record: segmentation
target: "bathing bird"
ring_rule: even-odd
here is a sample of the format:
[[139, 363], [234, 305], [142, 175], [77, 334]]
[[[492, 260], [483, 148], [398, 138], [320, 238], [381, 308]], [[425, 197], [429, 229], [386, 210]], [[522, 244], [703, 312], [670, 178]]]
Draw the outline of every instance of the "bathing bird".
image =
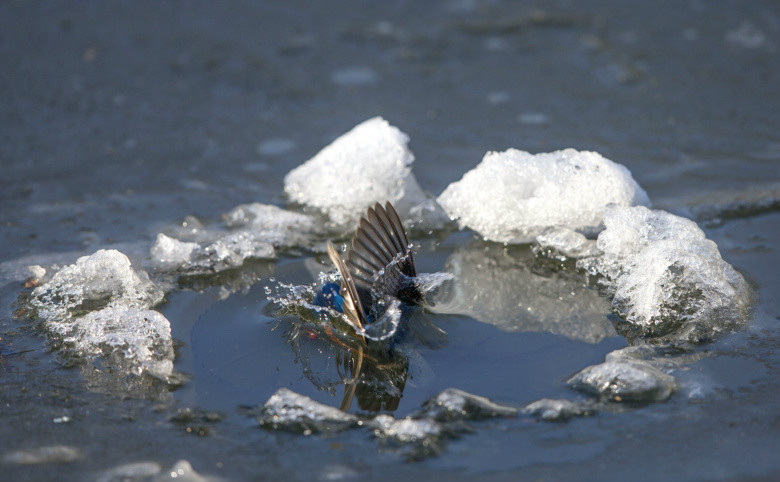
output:
[[411, 307], [423, 304], [423, 294], [419, 288], [412, 250], [399, 216], [389, 201], [383, 207], [379, 202], [368, 208], [366, 213], [360, 220], [345, 262], [331, 241], [327, 243], [327, 253], [341, 275], [341, 284], [326, 283], [313, 300], [316, 305], [325, 306], [344, 314], [362, 343], [348, 350], [345, 366], [352, 374], [345, 381], [345, 392], [339, 409], [350, 410], [353, 399], [356, 395], [362, 410], [395, 410], [402, 395], [408, 369], [408, 359], [402, 354], [394, 354], [392, 347], [409, 332], [426, 346], [437, 347], [446, 343], [447, 334], [424, 317], [417, 317], [410, 322]]
[[368, 208], [366, 213], [360, 220], [345, 262], [332, 243], [327, 244], [328, 255], [340, 273], [342, 284], [326, 283], [315, 297], [314, 304], [328, 307], [344, 314], [359, 336], [370, 325], [378, 320], [388, 307], [411, 306], [422, 303], [422, 296], [415, 279], [417, 275], [411, 247], [398, 214], [389, 201], [383, 207], [379, 202]]

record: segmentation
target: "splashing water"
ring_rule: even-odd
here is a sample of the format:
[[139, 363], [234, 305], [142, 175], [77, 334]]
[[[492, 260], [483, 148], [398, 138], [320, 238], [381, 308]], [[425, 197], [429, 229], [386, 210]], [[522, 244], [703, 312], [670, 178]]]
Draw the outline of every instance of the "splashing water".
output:
[[[321, 287], [328, 283], [340, 283], [341, 279], [338, 272], [321, 272], [316, 282], [312, 284], [297, 285], [278, 282], [274, 285], [265, 287], [267, 299], [277, 306], [278, 315], [293, 315], [293, 324], [322, 328], [325, 323], [335, 324], [338, 328], [343, 324], [356, 334], [372, 341], [383, 342], [391, 340], [399, 333], [402, 317], [408, 308], [398, 299], [383, 293], [379, 286], [383, 285], [383, 279], [390, 268], [406, 258], [398, 255], [386, 268], [374, 274], [374, 287], [371, 292], [371, 308], [367, 315], [372, 322], [363, 327], [356, 326], [342, 313], [330, 307], [315, 304], [314, 300]], [[435, 273], [422, 273], [414, 278], [408, 278], [403, 281], [418, 290], [426, 304], [434, 304], [433, 295], [445, 283], [455, 277], [450, 273], [439, 272]]]

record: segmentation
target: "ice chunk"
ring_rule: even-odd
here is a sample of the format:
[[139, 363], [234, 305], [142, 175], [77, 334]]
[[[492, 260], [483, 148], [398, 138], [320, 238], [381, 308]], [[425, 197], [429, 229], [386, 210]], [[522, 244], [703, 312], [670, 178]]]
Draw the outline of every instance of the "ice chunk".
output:
[[408, 461], [415, 461], [443, 453], [445, 441], [458, 433], [457, 432], [467, 430], [466, 426], [451, 427], [430, 419], [408, 417], [401, 419], [395, 419], [389, 415], [378, 415], [366, 425], [373, 430], [374, 436], [384, 444], [388, 443], [391, 448], [401, 446], [400, 452]]
[[415, 419], [411, 418], [395, 419], [389, 415], [378, 415], [368, 425], [374, 429], [375, 436], [386, 439], [392, 439], [398, 442], [405, 443], [410, 443], [426, 441], [438, 437], [442, 434], [442, 428], [439, 424], [432, 420], [426, 419]]
[[251, 258], [268, 259], [277, 257], [275, 248], [304, 247], [311, 245], [313, 235], [318, 229], [312, 217], [303, 214], [285, 210], [275, 206], [255, 203], [237, 206], [223, 216], [224, 225], [209, 229], [200, 225], [190, 233], [185, 231], [179, 236], [190, 241], [176, 239], [160, 233], [150, 251], [153, 265], [158, 269], [168, 271], [178, 271], [186, 273], [209, 273], [242, 266], [246, 260]]
[[601, 281], [614, 296], [613, 306], [624, 319], [645, 336], [664, 336], [697, 342], [708, 339], [723, 331], [735, 328], [746, 320], [751, 302], [750, 290], [744, 278], [722, 259], [715, 243], [709, 240], [693, 221], [664, 212], [640, 207], [613, 207], [608, 209], [605, 218], [606, 229], [598, 236], [598, 247], [604, 254], [600, 256], [578, 260], [578, 266], [593, 274], [602, 276]]
[[401, 451], [410, 461], [441, 453], [445, 440], [474, 431], [468, 421], [492, 417], [516, 416], [517, 408], [496, 404], [486, 398], [449, 388], [425, 403], [423, 409], [405, 418], [397, 419], [384, 413], [371, 418], [359, 417], [322, 404], [282, 387], [263, 406], [262, 413], [257, 419], [260, 425], [265, 428], [286, 430], [308, 435], [315, 433], [330, 433], [358, 427], [369, 428], [380, 441], [405, 446]]
[[202, 475], [195, 471], [191, 465], [187, 460], [179, 460], [169, 469], [156, 477], [155, 476], [154, 482], [161, 482], [174, 480], [177, 482], [219, 482], [225, 480], [220, 477], [208, 476]]
[[458, 389], [448, 388], [423, 404], [423, 409], [414, 416], [418, 418], [426, 418], [443, 422], [458, 420], [474, 420], [497, 417], [512, 417], [517, 415], [518, 408], [497, 404], [484, 397], [468, 393]]
[[726, 39], [730, 44], [747, 49], [756, 49], [762, 47], [767, 43], [765, 34], [753, 24], [749, 21], [743, 21], [738, 28], [728, 31], [726, 35]]
[[144, 371], [160, 378], [164, 379], [171, 375], [173, 370], [172, 362], [174, 355], [169, 321], [158, 311], [116, 307], [109, 307], [63, 322], [50, 321], [47, 326], [50, 333], [58, 335], [66, 346], [80, 356], [86, 358], [102, 357], [119, 360], [130, 364], [130, 370], [139, 375]]
[[455, 276], [449, 286], [445, 285], [441, 297], [433, 308], [436, 312], [466, 315], [507, 331], [551, 332], [592, 343], [617, 334], [606, 315], [610, 312], [609, 302], [598, 294], [596, 290], [586, 288], [581, 276], [572, 272], [562, 271], [543, 276], [535, 272], [535, 261], [527, 249], [477, 241], [469, 245], [458, 248], [447, 261], [445, 268]]
[[159, 232], [155, 243], [150, 250], [150, 254], [154, 264], [157, 268], [166, 269], [178, 268], [192, 262], [193, 256], [196, 252], [200, 252], [200, 246], [196, 243], [180, 241]]
[[49, 324], [65, 323], [72, 317], [82, 315], [87, 312], [106, 307], [115, 307], [147, 309], [161, 302], [164, 295], [163, 291], [150, 280], [144, 271], [134, 271], [127, 256], [116, 250], [100, 250], [91, 255], [79, 258], [76, 263], [61, 269], [53, 276], [51, 280], [33, 291], [31, 303], [36, 309], [39, 317]]
[[273, 245], [267, 241], [263, 234], [245, 230], [230, 233], [203, 248], [194, 264], [214, 271], [221, 271], [225, 269], [241, 266], [248, 258], [275, 258], [275, 251]]
[[161, 473], [162, 467], [156, 462], [148, 461], [146, 462], [138, 462], [121, 465], [105, 471], [96, 478], [96, 482], [123, 482], [141, 480], [145, 480]]
[[438, 198], [439, 203], [452, 219], [457, 219], [461, 227], [469, 227], [488, 240], [509, 243], [528, 243], [550, 227], [564, 227], [589, 235], [594, 235], [601, 229], [604, 210], [609, 203], [624, 206], [650, 204], [646, 193], [633, 179], [628, 169], [603, 157], [597, 153], [571, 149], [534, 155], [523, 151], [512, 149], [502, 152], [488, 152], [478, 166], [464, 175], [460, 181], [450, 184]]
[[534, 251], [536, 255], [542, 254], [548, 257], [563, 261], [569, 258], [578, 258], [594, 256], [600, 253], [596, 246], [596, 242], [588, 239], [583, 235], [567, 228], [549, 228], [535, 238], [535, 242]]
[[35, 279], [38, 280], [42, 278], [46, 275], [46, 269], [38, 265], [32, 265], [27, 267], [31, 279]]
[[51, 280], [33, 291], [30, 304], [36, 311], [43, 328], [52, 339], [66, 348], [69, 354], [87, 360], [100, 357], [112, 367], [138, 374], [147, 372], [163, 379], [171, 375], [173, 354], [170, 325], [164, 315], [147, 309], [161, 302], [164, 294], [142, 271], [135, 271], [126, 255], [116, 250], [100, 250], [92, 255], [79, 258], [76, 263], [60, 269]]
[[276, 429], [283, 429], [301, 433], [305, 435], [323, 432], [336, 432], [351, 428], [358, 424], [357, 417], [332, 407], [321, 404], [309, 398], [282, 387], [268, 399], [263, 408], [263, 414], [257, 419], [261, 426]]
[[312, 158], [287, 174], [284, 181], [286, 193], [292, 201], [321, 210], [325, 213], [338, 225], [348, 225], [357, 220], [367, 208], [377, 202], [392, 201], [403, 215], [409, 207], [401, 208], [404, 203], [414, 205], [422, 203], [425, 199], [411, 172], [414, 156], [408, 148], [409, 137], [380, 117], [375, 117], [360, 124], [328, 145]]
[[566, 382], [574, 388], [615, 401], [634, 402], [661, 402], [667, 399], [675, 388], [676, 383], [673, 377], [662, 372], [647, 363], [636, 360], [621, 359], [587, 367]]
[[343, 86], [348, 86], [352, 87], [375, 83], [378, 79], [378, 73], [369, 67], [359, 66], [354, 67], [348, 67], [334, 71], [331, 75], [331, 80], [336, 84]]
[[525, 414], [536, 416], [546, 421], [560, 421], [579, 416], [586, 416], [593, 413], [593, 408], [589, 404], [577, 403], [563, 399], [541, 399], [526, 406], [522, 411]]

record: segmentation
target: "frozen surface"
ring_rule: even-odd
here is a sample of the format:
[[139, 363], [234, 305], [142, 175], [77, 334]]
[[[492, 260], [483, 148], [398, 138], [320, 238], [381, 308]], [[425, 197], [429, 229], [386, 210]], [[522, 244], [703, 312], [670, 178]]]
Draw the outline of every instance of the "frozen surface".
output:
[[744, 278], [722, 259], [715, 243], [709, 240], [694, 222], [662, 211], [638, 207], [611, 207], [605, 215], [606, 228], [598, 237], [598, 248], [604, 255], [578, 260], [578, 266], [595, 275], [600, 275], [603, 283], [614, 297], [613, 306], [624, 319], [646, 336], [669, 336], [674, 339], [700, 341], [741, 325], [747, 318], [751, 302], [751, 292]]
[[117, 250], [100, 250], [92, 255], [79, 258], [75, 264], [62, 268], [47, 282], [33, 291], [30, 303], [50, 338], [65, 347], [70, 354], [86, 359], [101, 357], [137, 374], [145, 372], [164, 378], [172, 373], [173, 351], [170, 324], [162, 314], [148, 309], [162, 301], [164, 294], [143, 272], [134, 270], [128, 258]]
[[375, 117], [360, 124], [325, 147], [311, 159], [289, 172], [284, 179], [285, 190], [291, 201], [315, 208], [327, 214], [332, 221], [339, 225], [347, 225], [357, 220], [367, 208], [377, 202], [392, 201], [404, 216], [411, 207], [425, 201], [425, 197], [411, 173], [414, 156], [407, 146], [409, 139], [407, 135], [380, 117]]
[[676, 198], [663, 200], [663, 204], [671, 211], [710, 225], [718, 225], [728, 220], [759, 215], [780, 210], [780, 182], [763, 182], [734, 189], [720, 189], [692, 194], [686, 193]]
[[217, 272], [241, 266], [249, 258], [269, 259], [276, 258], [276, 248], [310, 247], [312, 243], [312, 236], [318, 230], [312, 216], [285, 210], [275, 206], [256, 203], [237, 206], [223, 216], [223, 224], [209, 229], [193, 218], [185, 222], [190, 229], [179, 229], [175, 237], [160, 233], [150, 251], [152, 262], [156, 269], [189, 273]]
[[452, 219], [457, 219], [460, 226], [471, 228], [487, 240], [509, 243], [528, 243], [551, 227], [564, 227], [594, 236], [601, 228], [605, 207], [610, 204], [625, 206], [650, 204], [647, 194], [633, 179], [628, 169], [593, 152], [570, 149], [535, 155], [514, 149], [502, 152], [488, 152], [478, 166], [465, 174], [461, 180], [449, 185], [438, 198], [439, 203]]
[[455, 276], [434, 308], [437, 312], [464, 314], [507, 331], [551, 332], [592, 343], [617, 334], [606, 316], [610, 309], [609, 303], [594, 290], [586, 288], [581, 276], [563, 271], [542, 275], [535, 272], [534, 261], [527, 250], [517, 247], [506, 247], [492, 243], [476, 242], [457, 249], [447, 261], [446, 269]]

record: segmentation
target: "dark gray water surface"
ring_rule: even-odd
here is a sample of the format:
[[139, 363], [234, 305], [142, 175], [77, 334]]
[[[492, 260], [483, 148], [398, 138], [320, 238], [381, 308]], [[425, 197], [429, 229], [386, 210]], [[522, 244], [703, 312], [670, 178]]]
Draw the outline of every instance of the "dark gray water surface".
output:
[[[771, 1], [541, 2], [454, 0], [423, 2], [235, 2], [220, 6], [207, 2], [96, 2], [92, 3], [4, 2], [0, 6], [0, 227], [0, 454], [50, 445], [76, 446], [83, 456], [69, 464], [3, 465], [0, 478], [10, 480], [88, 480], [117, 465], [152, 460], [166, 467], [186, 458], [199, 473], [235, 480], [357, 478], [426, 480], [503, 479], [780, 479], [780, 252], [780, 4]], [[436, 195], [478, 163], [486, 151], [514, 147], [536, 153], [568, 147], [593, 150], [628, 167], [658, 208], [695, 218], [724, 258], [750, 280], [758, 297], [749, 327], [696, 349], [707, 356], [674, 372], [683, 387], [665, 403], [638, 407], [621, 405], [564, 423], [544, 423], [522, 418], [484, 421], [470, 434], [448, 441], [441, 455], [413, 463], [361, 430], [325, 437], [265, 431], [247, 414], [282, 386], [337, 407], [342, 390], [317, 387], [336, 376], [327, 345], [311, 339], [296, 347], [285, 341], [285, 322], [272, 314], [264, 289], [271, 277], [291, 284], [313, 281], [299, 256], [246, 268], [261, 278], [253, 287], [219, 299], [218, 288], [173, 290], [160, 310], [169, 318], [177, 345], [176, 368], [190, 377], [178, 390], [127, 398], [120, 389], [94, 384], [82, 372], [66, 365], [24, 319], [11, 316], [29, 265], [67, 264], [100, 248], [116, 247], [141, 264], [158, 231], [189, 214], [211, 222], [237, 204], [255, 202], [284, 205], [283, 176], [340, 134], [378, 114], [410, 135], [416, 159], [412, 170], [422, 188]], [[449, 334], [449, 345], [439, 350], [417, 347], [424, 365], [414, 364], [396, 415], [405, 416], [443, 388], [456, 387], [515, 406], [544, 397], [581, 398], [564, 384], [568, 376], [627, 343], [616, 334], [593, 343], [550, 333], [507, 332], [465, 316], [431, 315]], [[418, 235], [425, 272], [442, 269], [450, 255], [477, 242], [466, 233], [443, 239], [439, 248]]]

